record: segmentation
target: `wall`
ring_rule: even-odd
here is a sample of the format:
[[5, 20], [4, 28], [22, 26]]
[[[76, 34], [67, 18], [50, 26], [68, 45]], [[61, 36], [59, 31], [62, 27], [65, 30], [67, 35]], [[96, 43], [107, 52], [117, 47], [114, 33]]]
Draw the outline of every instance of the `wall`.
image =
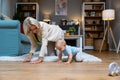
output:
[[55, 15], [55, 0], [40, 0], [40, 20], [43, 20], [43, 16], [45, 12], [46, 14], [46, 12], [52, 14], [50, 15], [52, 20], [57, 22], [58, 23], [59, 23], [61, 19], [69, 19], [67, 20], [75, 19], [79, 19], [80, 20], [81, 19], [82, 5], [82, 0], [67, 0], [68, 2], [68, 6], [67, 4], [68, 8], [67, 7], [68, 11], [67, 16], [61, 16]]
[[[106, 8], [115, 9], [115, 20], [111, 21], [110, 22], [112, 29], [115, 39], [116, 43], [118, 44], [120, 36], [119, 32], [120, 34], [120, 7], [119, 3], [120, 5], [120, 0], [109, 0], [108, 2], [107, 0], [108, 7]], [[112, 48], [114, 48], [114, 46], [113, 42], [111, 42]]]
[[[68, 2], [68, 6], [67, 4], [68, 8], [68, 11], [67, 16], [59, 16], [55, 15], [55, 0], [39, 0], [40, 14], [39, 13], [40, 19], [41, 20], [43, 20], [44, 13], [50, 13], [50, 14], [52, 21], [54, 21], [58, 23], [59, 23], [61, 19], [65, 19], [69, 20], [76, 19], [77, 21], [77, 19], [81, 20], [82, 5], [82, 0], [67, 0]], [[2, 9], [1, 12], [8, 16], [12, 18], [15, 12], [15, 8], [16, 8], [15, 4], [17, 0], [12, 1], [14, 0], [3, 0], [2, 3], [3, 1], [2, 5]]]

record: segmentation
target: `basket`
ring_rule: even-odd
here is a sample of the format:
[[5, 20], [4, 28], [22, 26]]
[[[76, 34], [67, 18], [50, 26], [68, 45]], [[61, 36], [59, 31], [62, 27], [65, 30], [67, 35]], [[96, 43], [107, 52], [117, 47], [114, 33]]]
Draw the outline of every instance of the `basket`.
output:
[[[94, 50], [98, 51], [100, 48], [102, 42], [102, 38], [94, 38], [93, 41], [94, 39], [93, 47], [94, 45]], [[105, 40], [102, 48], [102, 51], [106, 51], [108, 49], [107, 42]]]
[[85, 41], [85, 45], [88, 46], [93, 46], [93, 38], [86, 38]]

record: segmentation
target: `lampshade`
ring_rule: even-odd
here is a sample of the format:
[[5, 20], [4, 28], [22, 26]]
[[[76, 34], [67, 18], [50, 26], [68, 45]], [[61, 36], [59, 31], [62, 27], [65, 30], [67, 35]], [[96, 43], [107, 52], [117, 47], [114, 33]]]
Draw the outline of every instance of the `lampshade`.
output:
[[102, 19], [105, 20], [114, 20], [115, 18], [115, 10], [111, 9], [105, 9], [107, 10], [103, 10], [102, 15]]
[[50, 15], [48, 14], [44, 14], [44, 19], [42, 20], [46, 22], [50, 21]]

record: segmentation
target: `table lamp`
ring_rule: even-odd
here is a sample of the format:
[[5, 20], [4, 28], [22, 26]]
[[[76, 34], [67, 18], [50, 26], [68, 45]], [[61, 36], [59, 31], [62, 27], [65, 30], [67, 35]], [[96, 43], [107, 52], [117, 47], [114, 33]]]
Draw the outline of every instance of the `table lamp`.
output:
[[[105, 30], [102, 42], [100, 48], [100, 52], [101, 52], [103, 45], [106, 35], [107, 35], [107, 40], [108, 44], [111, 44], [110, 43], [110, 38], [109, 40], [110, 36], [110, 34], [113, 41], [115, 48], [117, 47], [114, 36], [112, 30], [110, 26], [110, 21], [115, 19], [115, 10], [111, 9], [105, 9], [107, 10], [103, 10], [102, 15], [102, 19], [106, 21], [107, 21], [107, 25]], [[109, 49], [110, 49], [110, 45], [109, 45]]]
[[48, 23], [52, 20], [50, 20], [50, 15], [48, 14], [44, 14], [44, 18], [43, 21]]

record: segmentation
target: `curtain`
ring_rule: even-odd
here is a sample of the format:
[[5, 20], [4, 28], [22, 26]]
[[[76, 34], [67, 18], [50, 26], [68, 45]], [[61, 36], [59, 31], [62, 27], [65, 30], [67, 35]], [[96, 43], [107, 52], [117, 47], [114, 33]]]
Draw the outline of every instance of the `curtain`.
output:
[[2, 0], [0, 0], [0, 14], [2, 11]]

